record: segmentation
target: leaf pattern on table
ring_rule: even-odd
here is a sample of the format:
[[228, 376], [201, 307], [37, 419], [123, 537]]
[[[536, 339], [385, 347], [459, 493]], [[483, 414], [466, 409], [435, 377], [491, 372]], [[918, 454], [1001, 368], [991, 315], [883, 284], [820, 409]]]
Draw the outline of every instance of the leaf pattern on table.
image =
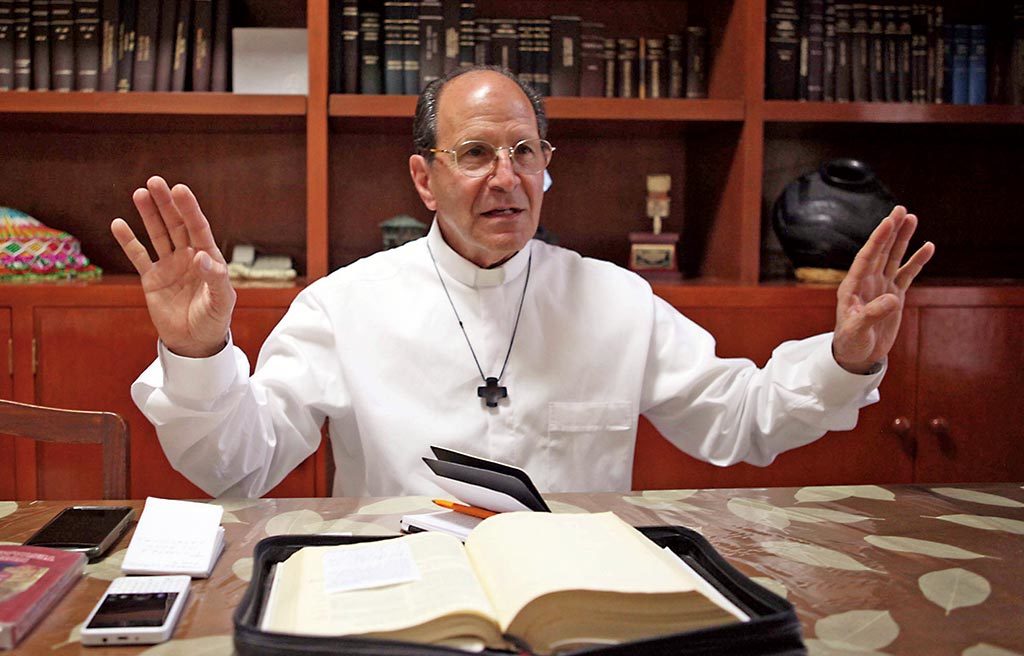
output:
[[826, 617], [815, 622], [815, 635], [829, 647], [857, 651], [873, 650], [886, 647], [898, 637], [901, 630], [887, 610], [854, 610]]
[[945, 610], [947, 616], [954, 609], [982, 604], [991, 594], [991, 587], [988, 581], [982, 576], [961, 568], [951, 568], [927, 573], [919, 577], [918, 582], [919, 587], [926, 598]]
[[209, 503], [221, 506], [225, 512], [235, 512], [260, 505], [263, 501], [260, 499], [238, 498], [219, 498], [210, 500]]
[[832, 522], [842, 524], [847, 524], [870, 520], [884, 521], [879, 518], [827, 509], [802, 507], [786, 507], [781, 509], [785, 512], [790, 520], [795, 521], [816, 523], [823, 522]]
[[253, 557], [245, 557], [235, 561], [231, 567], [232, 572], [235, 576], [243, 581], [248, 582], [251, 580], [253, 567]]
[[121, 567], [127, 548], [112, 553], [96, 563], [86, 565], [84, 571], [84, 575], [93, 578], [107, 581], [111, 581], [123, 575]]
[[893, 492], [875, 485], [849, 485], [847, 486], [820, 486], [804, 487], [797, 491], [795, 497], [798, 502], [827, 502], [852, 497], [877, 500], [892, 501], [896, 498]]
[[892, 551], [913, 553], [941, 558], [956, 559], [967, 559], [984, 558], [988, 556], [943, 543], [913, 538], [893, 536], [869, 535], [864, 537], [864, 540], [876, 547]]
[[218, 635], [169, 641], [147, 649], [140, 653], [146, 656], [222, 656], [234, 654], [233, 635]]
[[680, 501], [696, 494], [699, 490], [650, 490], [644, 491], [639, 495], [623, 496], [622, 499], [626, 502], [636, 506], [652, 509], [696, 511], [700, 511], [704, 509]]
[[855, 571], [875, 571], [841, 552], [815, 545], [791, 541], [767, 541], [759, 544], [767, 551], [777, 556], [815, 567], [831, 568]]
[[84, 626], [85, 622], [83, 621], [72, 628], [69, 632], [67, 639], [63, 642], [52, 645], [50, 650], [57, 650], [74, 643], [80, 642], [81, 638], [81, 630]]
[[740, 497], [730, 499], [727, 503], [728, 510], [738, 517], [754, 523], [770, 526], [777, 529], [783, 529], [789, 526], [790, 522], [786, 512], [780, 508], [760, 500]]
[[407, 497], [398, 497], [375, 502], [359, 508], [352, 514], [406, 514], [414, 512], [419, 512], [427, 510], [439, 510], [441, 509], [434, 505], [429, 497], [421, 496], [411, 496]]
[[324, 520], [317, 512], [306, 509], [294, 511], [288, 511], [277, 515], [268, 520], [264, 530], [268, 536], [288, 534], [310, 534], [316, 532], [314, 528], [322, 525]]
[[978, 529], [994, 531], [1002, 531], [1024, 536], [1024, 521], [1000, 517], [963, 514], [956, 514], [954, 515], [944, 515], [931, 518], [950, 522]]
[[581, 513], [589, 513], [589, 511], [575, 505], [560, 501], [546, 500], [548, 506], [552, 513], [562, 513], [566, 514]]
[[968, 648], [962, 652], [962, 656], [1022, 656], [1020, 653], [985, 643], [980, 643]]
[[807, 649], [808, 656], [886, 656], [885, 652], [858, 649], [856, 650], [835, 648], [830, 646], [822, 640], [812, 639], [805, 639], [804, 642]]
[[0, 501], [0, 519], [14, 513], [18, 508], [18, 503], [13, 501]]
[[1005, 497], [979, 491], [961, 488], [931, 488], [931, 491], [943, 496], [959, 500], [989, 505], [1005, 507], [1020, 508], [1024, 507], [1024, 503]]
[[788, 590], [783, 584], [768, 577], [751, 577], [751, 580], [779, 596], [784, 598], [788, 597]]

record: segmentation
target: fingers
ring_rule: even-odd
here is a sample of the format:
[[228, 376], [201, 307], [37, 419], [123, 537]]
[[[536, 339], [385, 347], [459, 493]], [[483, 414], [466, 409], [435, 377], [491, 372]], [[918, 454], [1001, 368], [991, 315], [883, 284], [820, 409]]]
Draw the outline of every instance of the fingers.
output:
[[188, 232], [184, 224], [181, 211], [174, 201], [169, 187], [165, 180], [158, 176], [153, 176], [147, 180], [146, 188], [154, 204], [157, 209], [174, 248], [186, 248], [190, 245]]
[[897, 232], [907, 211], [901, 206], [896, 206], [893, 210], [874, 230], [865, 244], [857, 254], [847, 276], [857, 280], [868, 275], [881, 271], [886, 263]]
[[912, 236], [916, 230], [918, 222], [917, 217], [912, 214], [907, 214], [898, 232], [895, 237], [894, 245], [889, 254], [888, 260], [883, 273], [887, 279], [894, 279], [900, 267], [900, 264], [905, 254]]
[[216, 244], [208, 221], [203, 213], [195, 196], [185, 184], [177, 184], [171, 191], [171, 196], [182, 217], [189, 241], [194, 248], [208, 252], [214, 260], [221, 263], [225, 261]]
[[926, 242], [921, 248], [917, 250], [905, 264], [899, 269], [895, 278], [895, 283], [902, 292], [908, 289], [910, 285], [925, 265], [935, 253], [935, 245], [931, 242]]
[[144, 275], [153, 265], [144, 246], [138, 241], [130, 227], [122, 218], [116, 218], [111, 225], [111, 232], [139, 274]]
[[148, 189], [138, 188], [132, 195], [133, 202], [143, 220], [144, 226], [156, 253], [157, 259], [169, 256], [172, 252], [172, 243], [163, 218]]

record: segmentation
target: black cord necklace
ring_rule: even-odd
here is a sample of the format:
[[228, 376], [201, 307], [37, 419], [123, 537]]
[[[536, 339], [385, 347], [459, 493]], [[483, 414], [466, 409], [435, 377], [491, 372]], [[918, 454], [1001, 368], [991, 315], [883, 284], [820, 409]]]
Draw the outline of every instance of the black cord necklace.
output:
[[497, 407], [499, 399], [508, 397], [507, 387], [498, 385], [506, 369], [514, 342], [529, 280], [532, 262], [532, 251], [528, 257], [526, 276], [520, 301], [508, 349], [500, 372], [497, 377], [487, 377], [484, 373], [467, 334], [460, 316], [445, 284], [429, 244], [426, 245], [439, 280], [452, 308], [480, 374], [485, 385], [477, 388], [478, 398], [484, 398], [488, 407]]

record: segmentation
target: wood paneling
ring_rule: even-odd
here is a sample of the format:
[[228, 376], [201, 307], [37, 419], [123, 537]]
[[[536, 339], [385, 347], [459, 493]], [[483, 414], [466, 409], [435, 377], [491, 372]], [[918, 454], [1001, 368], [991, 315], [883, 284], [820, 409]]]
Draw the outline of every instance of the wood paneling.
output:
[[[0, 307], [0, 398], [13, 399], [13, 363], [12, 359], [13, 337], [10, 308]], [[0, 499], [11, 499], [16, 498], [16, 484], [15, 471], [16, 463], [14, 443], [14, 437], [0, 435]]]

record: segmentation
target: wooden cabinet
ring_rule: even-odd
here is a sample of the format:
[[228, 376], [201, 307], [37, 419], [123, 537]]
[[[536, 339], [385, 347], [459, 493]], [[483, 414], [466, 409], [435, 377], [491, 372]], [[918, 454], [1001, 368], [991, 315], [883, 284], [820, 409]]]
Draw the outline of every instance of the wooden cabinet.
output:
[[[641, 431], [637, 479], [650, 486], [825, 482], [881, 482], [1008, 475], [1021, 418], [1004, 392], [1020, 380], [992, 371], [966, 387], [934, 345], [959, 336], [943, 322], [975, 330], [956, 354], [957, 362], [990, 356], [994, 350], [1019, 363], [1019, 291], [989, 294], [986, 289], [1024, 282], [1016, 178], [1024, 166], [1024, 107], [765, 101], [764, 92], [766, 0], [522, 0], [516, 3], [477, 0], [477, 15], [531, 17], [572, 14], [605, 24], [605, 37], [663, 35], [699, 21], [709, 27], [709, 97], [698, 101], [558, 97], [548, 99], [549, 137], [557, 147], [541, 223], [567, 248], [624, 265], [630, 231], [649, 229], [644, 203], [646, 174], [672, 174], [671, 211], [663, 227], [681, 233], [679, 260], [686, 281], [657, 290], [717, 334], [721, 353], [763, 361], [777, 342], [831, 328], [833, 292], [762, 280], [766, 212], [786, 183], [830, 158], [849, 155], [869, 161], [899, 200], [921, 215], [921, 237], [939, 245], [925, 293], [910, 310], [877, 405], [863, 411], [859, 428], [781, 457], [767, 470], [741, 466], [724, 471], [682, 459], [647, 428]], [[232, 3], [235, 26], [308, 28], [309, 91], [306, 96], [235, 95], [228, 93], [0, 93], [0, 141], [7, 165], [0, 179], [0, 201], [78, 236], [86, 254], [106, 271], [103, 283], [0, 287], [0, 303], [11, 308], [0, 322], [14, 339], [14, 372], [0, 392], [21, 400], [126, 411], [137, 447], [133, 456], [133, 494], [197, 495], [163, 460], [150, 429], [127, 399], [127, 388], [152, 354], [153, 339], [133, 271], [109, 234], [109, 220], [122, 215], [140, 235], [143, 226], [130, 201], [132, 191], [155, 172], [194, 188], [226, 254], [239, 242], [291, 257], [303, 281], [285, 290], [245, 290], [234, 335], [250, 354], [298, 288], [381, 248], [380, 222], [401, 213], [430, 221], [407, 175], [415, 97], [330, 94], [328, 90], [330, 8], [329, 0], [244, 0]], [[96, 487], [96, 472], [77, 474], [91, 456], [39, 451], [0, 437], [0, 477], [15, 462], [15, 476], [0, 480], [0, 493], [26, 497]], [[286, 481], [282, 494], [327, 493], [326, 475], [319, 459]], [[921, 424], [942, 415], [950, 435], [931, 442], [956, 446], [953, 465], [941, 448], [929, 445]], [[968, 408], [990, 408], [986, 416], [941, 414], [974, 394]], [[34, 338], [39, 348], [38, 373], [31, 357]], [[979, 438], [974, 432], [1000, 432], [999, 437]]]
[[[0, 398], [11, 398], [13, 385], [13, 341], [10, 308], [0, 307]], [[0, 499], [10, 499], [15, 497], [15, 480], [14, 437], [0, 435]]]

